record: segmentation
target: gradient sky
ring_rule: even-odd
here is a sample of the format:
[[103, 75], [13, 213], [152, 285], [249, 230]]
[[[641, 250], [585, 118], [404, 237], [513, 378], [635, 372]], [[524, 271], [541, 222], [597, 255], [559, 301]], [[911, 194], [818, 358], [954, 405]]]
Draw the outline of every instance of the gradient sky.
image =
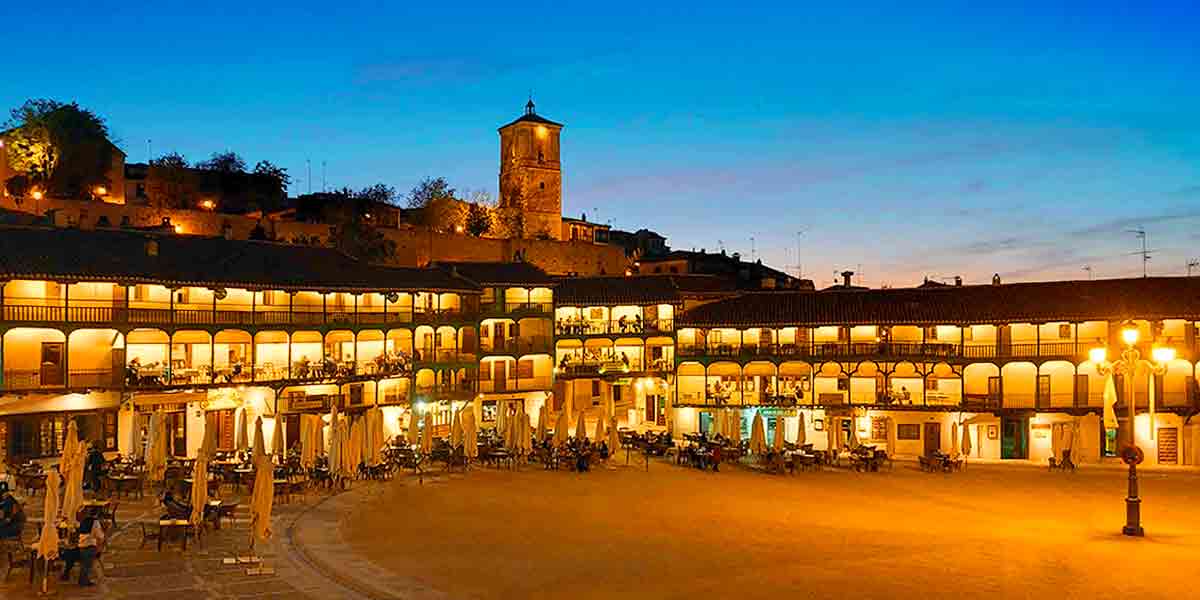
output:
[[150, 138], [155, 155], [175, 150], [194, 160], [231, 148], [252, 163], [265, 158], [290, 169], [294, 192], [308, 190], [305, 161], [312, 160], [312, 189], [320, 189], [322, 161], [329, 188], [385, 182], [405, 191], [424, 176], [444, 176], [459, 190], [497, 190], [498, 126], [517, 116], [531, 90], [542, 115], [563, 122], [564, 213], [664, 233], [674, 248], [753, 252], [770, 263], [795, 269], [798, 230], [804, 275], [826, 285], [843, 268], [860, 270], [866, 285], [911, 285], [926, 275], [984, 282], [996, 271], [1007, 280], [1086, 278], [1142, 274], [1137, 239], [1125, 230], [1144, 225], [1154, 252], [1150, 274], [1183, 274], [1200, 238], [1200, 9], [1192, 2], [1030, 2], [758, 3], [460, 2], [449, 5], [339, 2], [237, 3], [56, 3], [38, 6], [35, 19], [17, 2], [0, 6], [10, 48], [0, 87], [0, 107], [14, 107], [30, 96], [74, 100], [102, 114], [131, 161], [145, 161]]

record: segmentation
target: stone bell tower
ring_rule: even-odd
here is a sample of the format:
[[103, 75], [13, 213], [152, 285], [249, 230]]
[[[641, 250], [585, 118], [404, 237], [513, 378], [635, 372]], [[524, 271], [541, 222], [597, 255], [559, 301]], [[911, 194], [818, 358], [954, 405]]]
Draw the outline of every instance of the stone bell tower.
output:
[[538, 237], [546, 235], [554, 239], [562, 239], [562, 180], [559, 139], [563, 125], [536, 114], [534, 102], [530, 99], [522, 116], [499, 128], [500, 139], [499, 208], [503, 219], [522, 224], [524, 237]]

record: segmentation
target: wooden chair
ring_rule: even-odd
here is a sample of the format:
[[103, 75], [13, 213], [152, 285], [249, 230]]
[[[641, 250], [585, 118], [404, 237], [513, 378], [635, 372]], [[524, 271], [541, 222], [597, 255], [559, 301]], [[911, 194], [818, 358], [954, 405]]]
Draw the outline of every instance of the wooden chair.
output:
[[146, 522], [141, 522], [140, 525], [142, 537], [139, 549], [143, 549], [148, 541], [154, 541], [158, 543], [161, 550], [161, 531], [157, 523], [152, 523], [148, 525]]

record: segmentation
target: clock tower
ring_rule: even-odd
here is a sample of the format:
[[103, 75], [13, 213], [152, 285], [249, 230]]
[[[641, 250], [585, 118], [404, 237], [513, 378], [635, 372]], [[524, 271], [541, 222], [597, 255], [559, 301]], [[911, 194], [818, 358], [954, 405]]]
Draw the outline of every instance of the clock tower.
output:
[[562, 180], [559, 139], [563, 125], [536, 114], [534, 102], [530, 99], [522, 116], [499, 128], [500, 139], [499, 208], [503, 219], [520, 224], [522, 231], [510, 231], [509, 235], [522, 235], [526, 237], [548, 236], [553, 239], [562, 239]]

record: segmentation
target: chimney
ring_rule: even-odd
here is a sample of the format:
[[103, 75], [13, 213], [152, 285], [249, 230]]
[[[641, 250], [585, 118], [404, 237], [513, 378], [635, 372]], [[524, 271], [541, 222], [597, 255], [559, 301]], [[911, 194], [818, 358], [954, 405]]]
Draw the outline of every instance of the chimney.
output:
[[840, 273], [843, 278], [843, 284], [846, 289], [852, 287], [852, 278], [855, 272], [847, 270]]
[[961, 276], [955, 276], [954, 279], [954, 285], [957, 287], [961, 287], [963, 283], [963, 280]]

